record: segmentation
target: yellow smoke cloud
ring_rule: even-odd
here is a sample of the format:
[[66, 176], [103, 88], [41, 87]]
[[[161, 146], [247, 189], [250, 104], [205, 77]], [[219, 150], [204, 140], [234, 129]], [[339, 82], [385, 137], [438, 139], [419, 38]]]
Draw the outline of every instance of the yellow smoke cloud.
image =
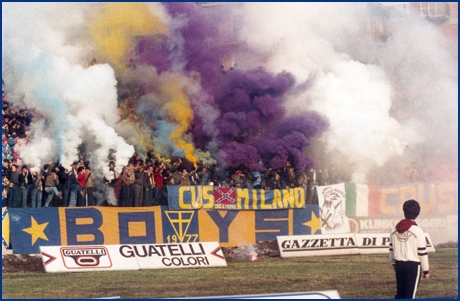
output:
[[159, 88], [161, 96], [165, 101], [163, 108], [167, 113], [168, 116], [171, 121], [177, 124], [176, 129], [171, 133], [170, 138], [176, 145], [177, 149], [184, 150], [184, 155], [186, 159], [195, 164], [198, 160], [194, 155], [194, 147], [192, 143], [189, 143], [185, 140], [184, 135], [189, 128], [194, 116], [189, 100], [182, 84], [182, 82], [187, 80], [178, 74], [169, 73], [162, 78], [162, 83]]
[[124, 58], [133, 48], [136, 36], [150, 35], [151, 36], [168, 34], [168, 28], [159, 17], [151, 13], [149, 7], [146, 3], [128, 2], [117, 2], [113, 3], [103, 3], [100, 8], [96, 10], [89, 25], [89, 32], [94, 41], [98, 54], [104, 57], [113, 68], [119, 72], [123, 72], [126, 68]]

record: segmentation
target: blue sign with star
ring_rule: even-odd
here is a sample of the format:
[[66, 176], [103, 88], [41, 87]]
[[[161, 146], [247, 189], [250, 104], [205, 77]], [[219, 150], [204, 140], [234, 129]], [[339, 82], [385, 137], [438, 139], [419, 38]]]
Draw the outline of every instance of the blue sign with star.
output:
[[15, 208], [10, 208], [8, 209], [11, 222], [10, 224], [11, 242], [15, 254], [40, 254], [39, 246], [57, 246], [61, 245], [61, 237], [59, 213], [59, 208], [53, 207], [46, 207], [44, 208], [35, 208], [31, 209]]

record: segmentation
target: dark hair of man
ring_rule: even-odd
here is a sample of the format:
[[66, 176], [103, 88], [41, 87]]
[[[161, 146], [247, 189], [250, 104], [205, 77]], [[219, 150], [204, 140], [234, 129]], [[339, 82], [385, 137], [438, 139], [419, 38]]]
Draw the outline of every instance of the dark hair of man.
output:
[[419, 215], [420, 211], [420, 206], [418, 202], [412, 199], [407, 201], [403, 204], [403, 209], [405, 218], [408, 219], [414, 219]]

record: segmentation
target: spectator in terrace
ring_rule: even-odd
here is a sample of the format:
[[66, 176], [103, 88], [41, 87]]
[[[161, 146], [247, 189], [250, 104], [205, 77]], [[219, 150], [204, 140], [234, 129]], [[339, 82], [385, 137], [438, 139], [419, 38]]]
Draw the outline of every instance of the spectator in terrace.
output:
[[172, 173], [170, 169], [169, 171], [170, 183], [173, 183], [170, 185], [179, 185], [181, 178], [181, 174], [179, 170], [178, 169], [173, 172]]
[[157, 161], [155, 165], [154, 172], [155, 187], [154, 192], [154, 199], [160, 201], [160, 204], [163, 197], [163, 187], [164, 181], [163, 176], [162, 174], [165, 167], [164, 163], [163, 162], [159, 162]]
[[253, 181], [252, 176], [248, 169], [244, 167], [242, 173], [244, 177], [243, 182], [242, 188], [252, 189], [253, 187]]
[[202, 185], [208, 185], [210, 181], [210, 176], [212, 175], [208, 171], [206, 167], [202, 167], [201, 172], [196, 174], [199, 175], [199, 184]]
[[184, 168], [180, 174], [181, 178], [180, 179], [179, 185], [184, 186], [190, 186], [191, 184], [191, 177], [194, 173], [194, 171], [190, 172], [190, 173]]
[[190, 179], [191, 185], [198, 185], [199, 183], [199, 179], [200, 179], [198, 174], [197, 171], [198, 170], [194, 170], [192, 171], [191, 172]]
[[10, 149], [14, 149], [16, 142], [18, 138], [15, 131], [11, 134], [12, 135], [8, 134], [8, 145], [12, 148]]
[[13, 158], [13, 152], [11, 148], [8, 144], [8, 140], [2, 140], [2, 160], [12, 160]]
[[115, 185], [120, 187], [119, 190], [118, 203], [120, 207], [132, 207], [133, 204], [132, 199], [131, 190], [129, 186], [132, 184], [129, 181], [130, 175], [127, 167], [125, 167]]
[[34, 171], [31, 169], [32, 174], [32, 178], [34, 186], [31, 192], [31, 207], [34, 208], [40, 208], [42, 203], [43, 179], [44, 180], [39, 170]]
[[81, 207], [86, 206], [86, 196], [87, 198], [85, 187], [86, 189], [86, 176], [85, 167], [80, 165], [77, 169], [77, 177], [80, 188], [80, 192], [77, 196], [77, 207]]
[[242, 188], [243, 186], [244, 180], [245, 178], [243, 173], [241, 170], [237, 169], [235, 173], [231, 176], [232, 184], [233, 188], [234, 187]]
[[[173, 173], [168, 169], [166, 170], [165, 171], [163, 176], [164, 180], [164, 186], [178, 185], [176, 184], [175, 179]], [[176, 170], [177, 176], [178, 174], [180, 178], [180, 175]]]
[[278, 169], [278, 173], [280, 177], [280, 179], [279, 180], [281, 189], [283, 189], [287, 188], [289, 180], [288, 179], [288, 170], [290, 166], [290, 163], [288, 162], [280, 169]]
[[253, 180], [253, 189], [261, 189], [262, 187], [262, 180], [261, 175], [259, 171], [252, 171], [251, 174], [251, 176]]
[[[7, 121], [6, 123], [5, 120], [2, 125], [2, 140], [5, 139], [3, 140], [8, 140], [8, 135], [10, 135], [9, 129], [9, 125]], [[8, 117], [6, 117], [4, 118], [8, 120]]]
[[10, 182], [8, 178], [6, 173], [2, 172], [2, 207], [4, 207], [8, 206], [8, 200], [9, 186]]
[[32, 175], [29, 171], [28, 167], [26, 165], [22, 165], [22, 172], [20, 173], [18, 178], [20, 187], [21, 187], [22, 193], [22, 206], [23, 208], [27, 208], [27, 201], [29, 193], [30, 193], [34, 186]]
[[148, 165], [147, 170], [145, 176], [146, 180], [145, 189], [145, 206], [151, 206], [155, 204], [153, 203], [156, 203], [154, 199], [154, 193], [155, 183], [154, 178], [153, 165]]
[[141, 164], [138, 164], [135, 168], [135, 173], [134, 171], [135, 179], [133, 183], [133, 193], [134, 207], [141, 207], [143, 203], [144, 196], [143, 191], [144, 193], [145, 173]]
[[7, 137], [9, 134], [9, 125], [8, 120], [9, 122], [9, 117], [6, 117], [5, 115], [4, 119], [5, 119], [2, 124], [2, 139], [4, 134], [5, 136], [4, 140], [5, 139], [7, 139]]
[[85, 168], [86, 184], [85, 182], [86, 190], [86, 194], [88, 201], [88, 206], [93, 206], [95, 205], [94, 192], [94, 175], [91, 170], [89, 166], [89, 162], [86, 162]]
[[308, 178], [305, 172], [304, 171], [300, 171], [296, 173], [297, 179], [297, 183], [298, 187], [300, 187], [307, 186], [308, 182]]
[[125, 176], [129, 184], [128, 188], [129, 192], [129, 198], [128, 203], [132, 205], [134, 201], [134, 193], [133, 188], [134, 190], [133, 184], [135, 180], [135, 175], [134, 162], [136, 162], [132, 159], [130, 159], [130, 160], [128, 163], [127, 169], [125, 173]]
[[328, 184], [328, 179], [327, 170], [325, 173], [322, 169], [318, 169], [317, 177], [318, 185], [321, 186], [327, 186]]
[[45, 184], [48, 173], [49, 167], [50, 164], [48, 163], [46, 164], [44, 164], [43, 169], [40, 170], [42, 177], [42, 184], [43, 188], [42, 195], [42, 199], [47, 199], [47, 195], [48, 195], [46, 191], [45, 190]]
[[81, 187], [78, 180], [78, 176], [76, 168], [77, 162], [73, 162], [71, 166], [70, 170], [68, 170], [67, 175], [67, 183], [66, 183], [69, 190], [69, 199], [68, 206], [71, 207], [76, 207], [77, 205], [77, 200], [81, 190]]
[[46, 202], [44, 207], [48, 207], [52, 200], [54, 196], [57, 196], [58, 198], [62, 198], [62, 194], [58, 191], [57, 187], [59, 184], [59, 180], [56, 174], [56, 170], [55, 169], [51, 169], [47, 176], [45, 180], [45, 190], [48, 194]]
[[[114, 187], [115, 185], [115, 183], [118, 178], [117, 174], [115, 170], [115, 165], [113, 161], [110, 161], [109, 164], [109, 173], [113, 175], [111, 180], [108, 180], [105, 176], [104, 179], [103, 178], [105, 184], [111, 187]], [[115, 191], [116, 196], [118, 195], [118, 191]]]
[[307, 172], [306, 174], [308, 178], [308, 185], [316, 185], [317, 183], [316, 171], [315, 170], [312, 166]]
[[10, 187], [9, 192], [9, 202], [8, 207], [16, 208], [20, 208], [21, 198], [19, 182], [19, 168], [17, 165], [13, 164], [11, 168], [10, 179], [9, 177], [10, 182], [9, 187]]
[[60, 166], [57, 172], [57, 175], [60, 183], [58, 186], [58, 190], [62, 192], [63, 197], [60, 204], [58, 205], [61, 205], [65, 207], [67, 207], [69, 202], [69, 198], [70, 188], [68, 184], [68, 170], [66, 171], [64, 167]]
[[264, 189], [270, 190], [275, 189], [280, 189], [281, 186], [280, 185], [279, 181], [280, 177], [278, 173], [274, 170], [271, 168], [270, 167], [265, 175], [265, 185]]
[[317, 191], [313, 188], [317, 185], [317, 181], [316, 172], [312, 166], [307, 172], [306, 174], [307, 176], [307, 201], [306, 199], [307, 204], [312, 204], [314, 193]]
[[286, 178], [286, 184], [287, 188], [293, 188], [298, 186], [296, 172], [295, 174], [294, 167], [289, 164], [287, 167]]
[[10, 176], [11, 170], [10, 160], [6, 159], [4, 161], [3, 159], [2, 168], [2, 175], [4, 174], [8, 177]]

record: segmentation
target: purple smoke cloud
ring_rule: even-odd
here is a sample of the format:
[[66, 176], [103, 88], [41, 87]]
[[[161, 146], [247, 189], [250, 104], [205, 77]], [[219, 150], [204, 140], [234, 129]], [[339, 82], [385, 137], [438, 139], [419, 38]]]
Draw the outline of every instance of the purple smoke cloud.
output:
[[304, 154], [304, 150], [310, 143], [310, 138], [326, 130], [329, 124], [326, 118], [314, 112], [297, 116], [287, 117], [284, 107], [287, 93], [299, 88], [296, 84], [294, 76], [286, 71], [276, 74], [269, 73], [262, 67], [247, 71], [236, 69], [223, 72], [221, 66], [230, 56], [232, 49], [229, 44], [232, 40], [231, 35], [221, 35], [226, 22], [230, 22], [229, 15], [218, 9], [206, 11], [192, 3], [173, 2], [163, 4], [172, 18], [172, 33], [164, 39], [144, 39], [139, 42], [138, 48], [142, 55], [138, 56], [142, 64], [155, 66], [158, 72], [168, 71], [181, 72], [186, 76], [195, 78], [200, 82], [201, 90], [190, 96], [194, 117], [190, 131], [196, 146], [203, 149], [212, 144], [216, 149], [210, 149], [212, 156], [231, 168], [243, 165], [252, 170], [260, 170], [264, 168], [258, 163], [262, 160], [266, 167], [280, 168], [289, 160], [300, 171], [314, 164]]

